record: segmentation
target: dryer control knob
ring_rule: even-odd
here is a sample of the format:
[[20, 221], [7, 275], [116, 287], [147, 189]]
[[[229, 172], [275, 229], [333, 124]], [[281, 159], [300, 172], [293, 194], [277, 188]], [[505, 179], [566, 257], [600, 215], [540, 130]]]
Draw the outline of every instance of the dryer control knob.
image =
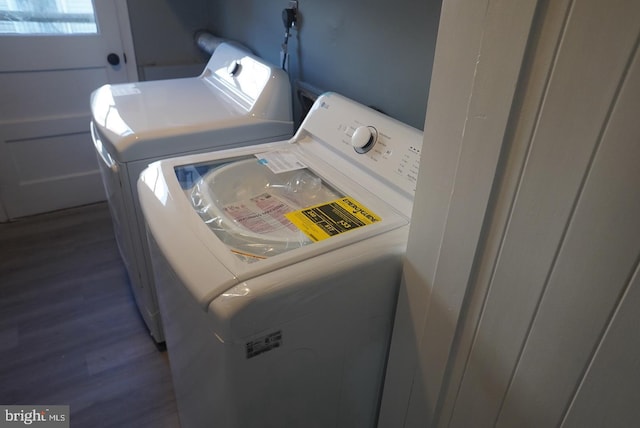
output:
[[365, 153], [369, 151], [376, 143], [378, 134], [376, 128], [369, 126], [359, 126], [355, 131], [352, 136], [351, 141], [353, 147], [356, 152], [361, 153]]
[[239, 72], [241, 68], [241, 64], [237, 61], [235, 61], [235, 60], [231, 62], [227, 68], [227, 71], [230, 77], [235, 77]]

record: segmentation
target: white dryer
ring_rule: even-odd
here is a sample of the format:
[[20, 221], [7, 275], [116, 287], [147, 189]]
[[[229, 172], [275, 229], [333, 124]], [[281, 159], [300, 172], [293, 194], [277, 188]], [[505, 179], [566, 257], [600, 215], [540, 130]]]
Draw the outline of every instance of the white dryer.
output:
[[140, 173], [149, 163], [166, 157], [261, 143], [289, 138], [293, 132], [290, 84], [285, 72], [268, 64], [239, 47], [223, 42], [214, 52], [200, 77], [103, 86], [91, 95], [92, 124], [91, 132], [98, 155], [100, 168], [114, 225], [115, 233], [122, 258], [126, 266], [137, 306], [155, 341], [161, 344], [164, 340], [144, 229], [144, 220], [138, 203], [136, 183]]
[[423, 133], [332, 92], [320, 96], [292, 140], [153, 162], [142, 174], [138, 183], [141, 205], [147, 222], [152, 258], [182, 428], [315, 427], [374, 428], [407, 238]]

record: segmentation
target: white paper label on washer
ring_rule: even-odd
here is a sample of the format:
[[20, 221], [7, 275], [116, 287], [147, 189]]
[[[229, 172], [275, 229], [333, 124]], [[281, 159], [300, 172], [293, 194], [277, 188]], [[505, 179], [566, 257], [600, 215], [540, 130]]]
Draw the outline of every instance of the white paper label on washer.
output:
[[266, 192], [247, 200], [225, 205], [224, 210], [227, 215], [244, 228], [254, 233], [263, 234], [273, 233], [277, 230], [288, 229], [295, 232], [297, 229], [284, 215], [294, 209], [290, 204], [272, 194]]
[[302, 162], [295, 154], [288, 151], [272, 151], [254, 155], [258, 158], [258, 162], [266, 166], [275, 174], [307, 168], [307, 165]]

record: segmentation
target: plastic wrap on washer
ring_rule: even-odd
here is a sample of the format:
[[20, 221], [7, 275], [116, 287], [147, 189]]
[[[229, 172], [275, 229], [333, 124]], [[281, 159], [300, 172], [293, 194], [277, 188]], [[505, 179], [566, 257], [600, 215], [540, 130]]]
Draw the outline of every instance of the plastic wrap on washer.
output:
[[215, 234], [223, 242], [237, 255], [244, 260], [249, 262], [272, 256], [313, 243], [308, 237], [286, 218], [285, 214], [311, 206], [327, 202], [343, 196], [308, 169], [302, 169], [276, 174], [253, 158], [230, 163], [214, 168], [202, 175], [188, 192], [192, 205], [202, 219]]

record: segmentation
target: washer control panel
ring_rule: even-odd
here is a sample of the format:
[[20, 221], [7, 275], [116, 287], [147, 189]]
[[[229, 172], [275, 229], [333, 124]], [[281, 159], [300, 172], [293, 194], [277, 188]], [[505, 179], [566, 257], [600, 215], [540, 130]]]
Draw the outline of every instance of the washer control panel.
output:
[[335, 93], [327, 93], [318, 98], [309, 114], [301, 126], [301, 131], [309, 133], [316, 139], [338, 151], [352, 162], [361, 165], [375, 174], [382, 177], [408, 193], [414, 194], [416, 185], [422, 147], [423, 132]]

